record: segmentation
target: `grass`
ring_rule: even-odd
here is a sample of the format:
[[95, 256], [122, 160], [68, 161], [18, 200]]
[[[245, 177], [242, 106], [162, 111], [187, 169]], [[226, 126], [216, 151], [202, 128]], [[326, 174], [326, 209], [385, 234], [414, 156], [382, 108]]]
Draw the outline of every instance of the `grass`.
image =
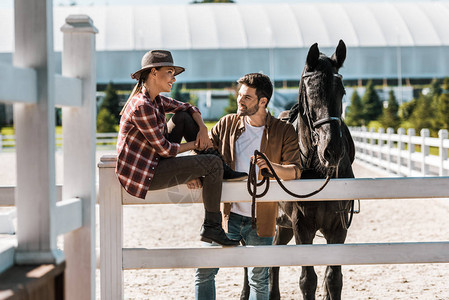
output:
[[14, 135], [14, 127], [2, 127], [0, 131], [0, 134], [3, 135]]
[[209, 132], [212, 128], [217, 122], [218, 121], [206, 121], [204, 122], [208, 129]]

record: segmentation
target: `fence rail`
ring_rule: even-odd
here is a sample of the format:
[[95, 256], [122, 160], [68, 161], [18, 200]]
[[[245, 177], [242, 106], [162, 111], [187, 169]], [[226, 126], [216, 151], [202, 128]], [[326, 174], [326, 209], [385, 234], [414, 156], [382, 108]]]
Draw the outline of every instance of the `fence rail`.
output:
[[382, 169], [393, 175], [404, 176], [444, 176], [449, 174], [449, 163], [448, 152], [449, 146], [448, 131], [444, 129], [439, 131], [438, 138], [430, 137], [430, 133], [428, 129], [422, 129], [417, 137], [415, 129], [408, 129], [407, 132], [402, 128], [398, 129], [396, 134], [392, 128], [385, 129], [381, 128], [376, 132], [374, 128], [358, 127], [350, 127], [351, 134], [355, 142], [357, 159], [372, 166]]
[[[111, 146], [115, 147], [117, 141], [117, 137], [118, 133], [113, 132], [109, 133], [96, 133], [96, 146]], [[16, 145], [16, 135], [0, 135], [0, 153], [4, 150], [11, 150], [15, 149]], [[56, 145], [58, 148], [62, 147], [63, 141], [63, 134], [56, 134]]]

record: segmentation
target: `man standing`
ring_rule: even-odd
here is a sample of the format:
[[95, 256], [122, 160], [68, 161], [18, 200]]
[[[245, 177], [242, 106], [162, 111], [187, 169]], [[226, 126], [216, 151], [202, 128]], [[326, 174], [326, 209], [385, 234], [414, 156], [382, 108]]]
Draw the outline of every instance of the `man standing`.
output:
[[[240, 85], [237, 99], [239, 112], [222, 117], [211, 131], [211, 138], [215, 147], [222, 155], [225, 161], [236, 171], [249, 173], [250, 158], [254, 155], [254, 150], [258, 150], [266, 155], [279, 177], [284, 180], [290, 180], [299, 178], [301, 174], [299, 166], [299, 148], [297, 134], [292, 125], [281, 121], [273, 116], [266, 110], [273, 92], [273, 86], [268, 76], [257, 73], [250, 73], [237, 80]], [[251, 218], [251, 203], [227, 203], [222, 206], [224, 219], [223, 226], [229, 238], [243, 241], [245, 245], [271, 245], [275, 231], [275, 225], [278, 208], [277, 202], [265, 202], [257, 203], [256, 210], [256, 228], [252, 229]], [[215, 299], [215, 277], [219, 268], [208, 268], [206, 269], [197, 269], [195, 281], [195, 299]], [[248, 277], [250, 288], [250, 299], [268, 299], [268, 267], [248, 267]], [[258, 160], [258, 170], [267, 167], [265, 161]], [[191, 188], [198, 186], [198, 182], [189, 184]]]

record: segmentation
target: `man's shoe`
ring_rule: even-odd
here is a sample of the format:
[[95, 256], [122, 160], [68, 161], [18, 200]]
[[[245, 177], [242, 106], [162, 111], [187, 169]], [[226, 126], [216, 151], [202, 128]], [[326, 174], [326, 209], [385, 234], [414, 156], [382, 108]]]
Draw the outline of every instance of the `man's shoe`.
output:
[[205, 242], [210, 242], [208, 243], [214, 242], [223, 246], [237, 246], [241, 243], [237, 240], [233, 240], [228, 238], [225, 233], [222, 227], [222, 217], [221, 212], [209, 212], [205, 211], [205, 219], [201, 229], [201, 240]]

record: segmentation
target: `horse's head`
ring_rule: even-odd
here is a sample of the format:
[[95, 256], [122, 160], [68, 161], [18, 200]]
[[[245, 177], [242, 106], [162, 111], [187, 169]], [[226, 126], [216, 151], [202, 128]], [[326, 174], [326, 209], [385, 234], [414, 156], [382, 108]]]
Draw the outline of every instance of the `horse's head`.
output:
[[317, 153], [321, 166], [327, 169], [337, 167], [340, 160], [343, 154], [343, 146], [341, 126], [342, 101], [345, 91], [342, 81], [342, 77], [338, 72], [342, 65], [346, 57], [346, 46], [341, 39], [335, 52], [330, 58], [320, 52], [316, 43], [310, 47], [307, 57], [306, 65], [302, 74], [300, 92], [300, 97], [303, 113], [303, 117], [307, 122], [312, 144], [317, 147]]

